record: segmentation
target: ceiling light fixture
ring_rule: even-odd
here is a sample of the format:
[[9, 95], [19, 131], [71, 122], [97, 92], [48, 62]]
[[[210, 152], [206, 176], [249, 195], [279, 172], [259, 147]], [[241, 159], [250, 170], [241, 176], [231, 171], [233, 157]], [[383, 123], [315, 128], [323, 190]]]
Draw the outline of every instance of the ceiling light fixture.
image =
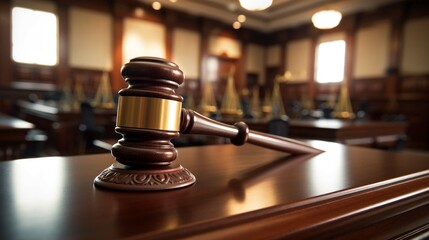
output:
[[155, 10], [160, 10], [162, 6], [160, 2], [156, 1], [155, 0], [152, 4], [152, 8]]
[[237, 17], [237, 21], [241, 23], [244, 23], [246, 20], [246, 16], [242, 14], [241, 14]]
[[235, 21], [232, 25], [234, 29], [240, 29], [241, 27], [241, 23], [237, 21]]
[[338, 11], [334, 10], [322, 10], [313, 14], [312, 19], [311, 19], [314, 26], [319, 29], [330, 29], [336, 27], [340, 22], [342, 18], [342, 14]]
[[241, 6], [246, 9], [250, 11], [259, 11], [264, 10], [271, 6], [273, 0], [239, 0]]

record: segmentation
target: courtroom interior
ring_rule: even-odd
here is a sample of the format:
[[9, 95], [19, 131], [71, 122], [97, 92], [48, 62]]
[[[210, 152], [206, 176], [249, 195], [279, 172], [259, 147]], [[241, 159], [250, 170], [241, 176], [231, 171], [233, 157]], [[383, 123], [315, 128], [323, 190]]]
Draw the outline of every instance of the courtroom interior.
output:
[[349, 239], [378, 238], [429, 237], [429, 184], [429, 2], [425, 0], [263, 0], [254, 1], [238, 0], [1, 0], [0, 6], [0, 184], [4, 190], [1, 195], [0, 239], [36, 238], [109, 239], [170, 239], [185, 238], [208, 239], [330, 239], [343, 236]]

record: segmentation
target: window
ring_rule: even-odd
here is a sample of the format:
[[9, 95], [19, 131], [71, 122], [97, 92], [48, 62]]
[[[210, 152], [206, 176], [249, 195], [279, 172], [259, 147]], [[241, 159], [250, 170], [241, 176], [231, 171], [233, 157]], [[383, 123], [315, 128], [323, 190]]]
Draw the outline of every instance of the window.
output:
[[345, 56], [345, 40], [337, 40], [335, 41], [323, 42], [319, 44], [316, 50], [316, 81], [320, 83], [341, 82], [344, 78]]
[[45, 65], [49, 65], [51, 66], [57, 64], [58, 58], [58, 47], [57, 18], [55, 14], [48, 12], [40, 11], [26, 8], [14, 7], [12, 10], [12, 57], [14, 61], [24, 63]]

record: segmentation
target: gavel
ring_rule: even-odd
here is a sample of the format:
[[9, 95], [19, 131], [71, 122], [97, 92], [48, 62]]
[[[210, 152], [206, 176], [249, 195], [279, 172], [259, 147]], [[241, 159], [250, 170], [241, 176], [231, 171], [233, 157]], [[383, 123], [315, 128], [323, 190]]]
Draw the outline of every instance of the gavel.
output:
[[117, 119], [115, 131], [123, 136], [112, 146], [111, 153], [117, 162], [113, 164], [98, 175], [94, 181], [96, 186], [112, 189], [137, 191], [174, 189], [191, 185], [196, 181], [195, 176], [185, 168], [175, 162], [178, 154], [170, 140], [182, 134], [199, 134], [229, 138], [232, 144], [239, 145], [249, 143], [292, 154], [316, 154], [322, 151], [295, 140], [249, 130], [247, 123], [239, 122], [232, 125], [221, 123], [206, 117], [192, 110], [182, 108], [183, 97], [174, 92], [184, 81], [184, 74], [175, 63], [161, 58], [149, 57], [138, 57], [131, 60], [122, 67], [121, 74], [128, 84], [128, 88], [120, 90], [117, 111]]

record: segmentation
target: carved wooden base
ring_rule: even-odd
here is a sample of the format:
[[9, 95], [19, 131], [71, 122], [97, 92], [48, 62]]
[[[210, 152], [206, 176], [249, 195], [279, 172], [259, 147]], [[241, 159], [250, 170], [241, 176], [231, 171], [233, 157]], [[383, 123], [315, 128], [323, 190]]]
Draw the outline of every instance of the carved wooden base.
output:
[[174, 189], [189, 186], [196, 182], [195, 176], [185, 168], [178, 164], [174, 163], [168, 166], [151, 169], [136, 169], [119, 163], [115, 163], [106, 169], [95, 178], [94, 183], [97, 186], [103, 187], [111, 189], [133, 191], [146, 191], [163, 190]]

